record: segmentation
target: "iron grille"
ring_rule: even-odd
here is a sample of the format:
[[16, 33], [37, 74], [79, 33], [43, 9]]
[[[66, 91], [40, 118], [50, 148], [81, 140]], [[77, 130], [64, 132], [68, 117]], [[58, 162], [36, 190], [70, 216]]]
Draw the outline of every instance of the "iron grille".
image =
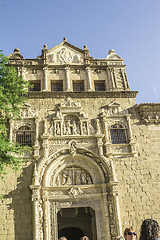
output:
[[16, 135], [16, 142], [17, 142], [21, 145], [23, 146], [26, 145], [31, 147], [32, 145], [32, 141], [33, 129], [32, 131], [29, 127], [25, 126], [23, 126], [17, 130]]
[[114, 124], [116, 125], [112, 125], [110, 129], [111, 138], [112, 144], [126, 144], [130, 141], [128, 141], [127, 131], [126, 127], [123, 126], [119, 124]]

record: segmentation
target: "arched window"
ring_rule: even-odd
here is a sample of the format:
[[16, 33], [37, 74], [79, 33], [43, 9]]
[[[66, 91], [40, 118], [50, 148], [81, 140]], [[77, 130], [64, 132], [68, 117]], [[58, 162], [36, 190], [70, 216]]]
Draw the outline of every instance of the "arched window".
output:
[[112, 125], [110, 129], [110, 132], [112, 144], [126, 144], [130, 141], [128, 141], [127, 128], [118, 123], [117, 123], [113, 125]]
[[30, 127], [26, 126], [23, 126], [19, 128], [16, 132], [16, 142], [20, 143], [20, 145], [24, 145], [22, 146], [26, 145], [31, 147], [32, 145], [32, 139], [33, 131]]

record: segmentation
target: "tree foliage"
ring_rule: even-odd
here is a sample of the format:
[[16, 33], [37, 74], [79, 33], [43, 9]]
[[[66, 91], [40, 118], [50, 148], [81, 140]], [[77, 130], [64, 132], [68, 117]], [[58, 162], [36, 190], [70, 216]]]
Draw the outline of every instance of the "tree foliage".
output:
[[27, 81], [23, 80], [22, 76], [18, 76], [18, 73], [15, 67], [9, 65], [9, 60], [0, 52], [0, 174], [1, 178], [6, 172], [6, 167], [9, 166], [14, 170], [19, 168], [23, 161], [19, 156], [24, 150], [19, 144], [11, 142], [8, 136], [9, 130], [9, 126], [8, 122], [10, 118], [15, 119], [20, 118], [20, 111], [24, 104], [27, 99], [28, 85]]

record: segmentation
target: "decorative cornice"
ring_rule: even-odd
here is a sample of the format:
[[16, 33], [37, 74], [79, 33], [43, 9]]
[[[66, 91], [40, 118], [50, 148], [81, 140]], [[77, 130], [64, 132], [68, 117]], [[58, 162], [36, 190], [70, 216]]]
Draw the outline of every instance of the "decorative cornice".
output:
[[62, 98], [66, 97], [77, 98], [134, 98], [137, 96], [138, 92], [139, 91], [117, 91], [109, 92], [105, 91], [101, 92], [91, 92], [87, 91], [83, 92], [52, 92], [46, 91], [48, 92], [42, 91], [44, 92], [40, 92], [36, 91], [38, 92], [28, 92], [28, 97], [29, 99], [36, 98]]

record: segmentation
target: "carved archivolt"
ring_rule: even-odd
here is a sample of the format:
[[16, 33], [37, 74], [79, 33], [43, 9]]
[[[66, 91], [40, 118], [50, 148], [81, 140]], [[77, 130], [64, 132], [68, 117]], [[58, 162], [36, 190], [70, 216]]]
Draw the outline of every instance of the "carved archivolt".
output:
[[[76, 148], [76, 155], [71, 155], [69, 149], [64, 149], [51, 155], [49, 158], [43, 158], [38, 164], [37, 168], [37, 172], [40, 184], [42, 183], [44, 187], [51, 186], [63, 186], [75, 184], [80, 185], [90, 184], [94, 183], [95, 184], [108, 182], [112, 177], [112, 172], [110, 162], [106, 159], [99, 158], [97, 155], [90, 151], [83, 148]], [[84, 168], [85, 165], [85, 170]]]

